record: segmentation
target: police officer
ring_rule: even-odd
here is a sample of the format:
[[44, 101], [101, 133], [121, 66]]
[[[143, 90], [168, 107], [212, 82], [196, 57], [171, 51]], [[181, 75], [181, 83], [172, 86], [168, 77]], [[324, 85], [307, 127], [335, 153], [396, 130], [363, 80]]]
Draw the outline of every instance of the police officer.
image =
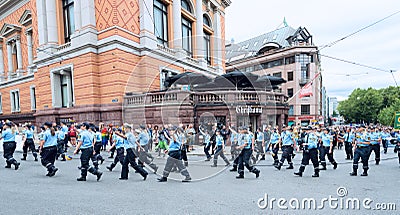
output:
[[235, 146], [234, 153], [238, 155], [235, 158], [233, 162], [233, 168], [229, 170], [232, 172], [236, 172], [238, 171], [237, 166], [238, 168], [239, 156], [240, 152], [241, 154], [241, 150], [237, 149], [240, 148], [237, 146], [244, 145], [245, 143], [245, 136], [244, 132], [243, 127], [239, 127], [238, 130], [238, 134], [235, 130], [231, 129], [231, 134], [234, 134], [236, 137], [236, 142]]
[[78, 180], [76, 181], [86, 181], [87, 172], [89, 171], [92, 174], [97, 176], [97, 181], [99, 181], [103, 173], [101, 172], [96, 168], [90, 166], [89, 163], [90, 160], [93, 155], [93, 148], [94, 138], [93, 136], [88, 130], [90, 126], [88, 123], [84, 123], [79, 127], [81, 128], [80, 137], [78, 140], [78, 143], [74, 152], [74, 154], [77, 154], [80, 149], [81, 153], [80, 159], [81, 163], [81, 177], [76, 179]]
[[66, 161], [65, 153], [64, 148], [65, 150], [65, 133], [63, 132], [61, 127], [57, 127], [56, 131], [57, 139], [57, 155], [56, 157], [57, 161], [60, 155], [61, 155], [62, 160], [60, 161]]
[[371, 139], [370, 143], [371, 153], [374, 152], [375, 156], [376, 165], [379, 165], [380, 161], [380, 143], [382, 140], [380, 132], [378, 128], [373, 128], [373, 131], [368, 131], [370, 134]]
[[[190, 135], [188, 135], [185, 131], [185, 129], [183, 125], [179, 126], [181, 127], [178, 127], [177, 133], [181, 143], [182, 143], [181, 152], [182, 159], [184, 162], [184, 164], [187, 168], [188, 166], [188, 161], [187, 152], [189, 152], [189, 142], [191, 141], [190, 139]], [[177, 170], [175, 166], [174, 168], [175, 172]]]
[[241, 151], [238, 157], [238, 176], [235, 177], [238, 179], [243, 179], [244, 177], [244, 165], [251, 172], [255, 174], [257, 179], [259, 176], [260, 172], [261, 171], [256, 168], [255, 167], [250, 165], [249, 160], [250, 162], [250, 156], [252, 155], [254, 147], [254, 139], [249, 133], [247, 129], [248, 128], [242, 128], [242, 137], [243, 141], [240, 141], [239, 146], [238, 144], [237, 149]]
[[291, 127], [287, 127], [283, 126], [284, 130], [285, 128], [286, 130], [282, 132], [281, 137], [280, 147], [282, 148], [282, 154], [280, 162], [274, 167], [280, 170], [285, 160], [287, 160], [289, 165], [290, 166], [285, 169], [293, 169], [292, 156], [291, 156], [293, 153], [295, 147], [296, 149], [296, 142], [293, 135], [291, 131], [292, 131]]
[[395, 132], [394, 139], [395, 137], [394, 141], [396, 144], [394, 151], [396, 153], [397, 151], [398, 155], [399, 163], [400, 166], [400, 134], [398, 131], [396, 134]]
[[176, 126], [172, 126], [171, 128], [170, 126], [170, 131], [169, 137], [166, 138], [169, 140], [169, 145], [168, 156], [163, 173], [162, 177], [157, 180], [160, 182], [166, 182], [169, 175], [171, 171], [174, 166], [178, 166], [177, 167], [179, 171], [185, 178], [182, 182], [190, 182], [191, 178], [189, 173], [184, 165], [182, 161], [181, 154], [181, 147], [182, 143], [180, 141], [177, 131], [178, 128]]
[[96, 126], [92, 126], [94, 127], [91, 127], [91, 131], [92, 129], [94, 133], [94, 142], [95, 140], [94, 147], [94, 156], [92, 156], [92, 160], [94, 163], [100, 161], [102, 165], [105, 159], [101, 156], [102, 141], [102, 135], [99, 129], [100, 128]]
[[64, 122], [60, 122], [61, 127], [61, 131], [63, 132], [65, 137], [64, 138], [64, 152], [67, 152], [68, 146], [68, 128]]
[[382, 145], [384, 149], [384, 154], [388, 153], [387, 152], [389, 139], [391, 138], [391, 137], [390, 133], [389, 133], [387, 128], [385, 128], [381, 133]]
[[264, 135], [265, 150], [263, 155], [260, 160], [265, 160], [265, 157], [266, 153], [270, 151], [270, 140], [272, 132], [271, 131], [271, 125], [267, 125], [269, 126], [266, 126], [263, 133]]
[[[139, 142], [138, 146], [139, 160], [138, 164], [144, 167], [144, 163], [148, 164], [154, 171], [155, 174], [159, 168], [153, 162], [152, 163], [153, 157], [148, 151], [149, 136], [144, 125], [141, 125], [140, 128], [140, 132], [137, 139], [138, 143]], [[150, 162], [149, 158], [152, 159]]]
[[279, 161], [278, 154], [279, 148], [279, 144], [281, 140], [281, 138], [278, 130], [276, 129], [278, 128], [274, 128], [273, 132], [271, 134], [269, 145], [270, 145], [272, 152], [272, 157], [274, 160], [273, 166], [274, 164], [274, 166], [278, 165]]
[[[113, 132], [113, 140], [115, 141], [111, 147], [111, 148], [115, 148], [117, 154], [110, 166], [105, 167], [110, 171], [112, 171], [115, 166], [116, 166], [119, 161], [121, 165], [123, 165], [124, 157], [125, 157], [124, 152], [124, 141], [120, 136], [116, 135], [116, 132], [122, 133], [122, 129], [120, 128], [117, 129], [117, 130]], [[107, 150], [110, 151], [111, 149]]]
[[205, 152], [206, 158], [205, 162], [206, 161], [210, 161], [211, 159], [211, 155], [209, 154], [210, 146], [211, 146], [210, 139], [211, 138], [207, 129], [206, 129], [203, 131], [200, 126], [199, 130], [200, 132], [203, 136], [204, 154]]
[[337, 163], [334, 158], [333, 155], [334, 146], [333, 148], [332, 136], [329, 134], [329, 130], [327, 128], [323, 128], [323, 132], [320, 137], [321, 143], [322, 141], [322, 145], [320, 148], [320, 157], [322, 168], [319, 169], [322, 170], [326, 170], [326, 157], [327, 155], [328, 159], [333, 166], [333, 170], [337, 168]]
[[20, 163], [15, 160], [13, 156], [14, 153], [16, 148], [15, 136], [18, 134], [18, 127], [10, 122], [6, 122], [4, 126], [3, 125], [2, 135], [0, 139], [3, 139], [3, 150], [4, 154], [3, 156], [6, 160], [6, 164], [5, 168], [11, 168], [11, 165], [14, 165], [16, 171], [17, 170], [19, 169]]
[[369, 167], [368, 166], [368, 162], [370, 154], [370, 135], [366, 132], [365, 131], [365, 126], [361, 126], [358, 130], [356, 134], [356, 138], [354, 146], [355, 148], [353, 164], [353, 172], [350, 173], [350, 176], [357, 176], [358, 163], [360, 159], [361, 159], [363, 166], [363, 172], [360, 176], [368, 176], [368, 171]]
[[316, 128], [311, 128], [309, 127], [303, 130], [307, 130], [307, 133], [304, 140], [303, 145], [303, 155], [300, 168], [299, 167], [299, 171], [294, 173], [294, 174], [299, 176], [302, 177], [304, 170], [305, 172], [305, 168], [309, 163], [310, 159], [312, 163], [314, 168], [314, 175], [311, 176], [314, 177], [319, 177], [319, 173], [318, 152], [317, 148], [318, 142], [318, 136], [314, 133], [316, 132]]
[[24, 134], [23, 139], [24, 144], [23, 147], [23, 158], [22, 156], [21, 160], [26, 160], [28, 149], [31, 151], [35, 161], [38, 161], [37, 156], [37, 154], [33, 138], [34, 136], [33, 130], [32, 130], [30, 125], [26, 124], [24, 126], [25, 131], [24, 129], [23, 134]]
[[344, 134], [343, 139], [344, 140], [346, 156], [346, 160], [350, 160], [353, 159], [353, 143], [355, 139], [355, 135], [353, 131], [353, 129], [347, 128], [346, 134]]
[[[234, 127], [229, 127], [230, 132], [228, 133], [230, 133], [230, 137], [231, 149], [230, 148], [231, 155], [231, 159], [232, 161], [236, 159], [238, 155], [236, 148], [238, 141], [238, 133], [236, 132]], [[235, 171], [237, 171], [236, 169]]]
[[140, 174], [143, 178], [143, 180], [146, 180], [148, 174], [141, 166], [137, 164], [135, 160], [136, 156], [135, 154], [135, 150], [137, 146], [136, 142], [137, 142], [136, 138], [131, 131], [132, 127], [132, 126], [128, 124], [124, 124], [125, 134], [125, 135], [119, 132], [116, 132], [116, 134], [124, 139], [124, 147], [126, 151], [126, 155], [123, 162], [120, 180], [126, 180], [128, 179], [129, 167], [129, 163], [136, 171], [136, 172]]
[[265, 158], [264, 145], [265, 147], [264, 134], [262, 131], [262, 128], [258, 128], [256, 134], [256, 145], [255, 149], [256, 153], [256, 160], [258, 160], [260, 155]]
[[224, 140], [222, 136], [220, 131], [218, 129], [216, 132], [216, 145], [214, 151], [215, 151], [214, 158], [213, 162], [214, 161], [213, 165], [210, 166], [213, 167], [217, 167], [217, 164], [218, 156], [222, 156], [220, 157], [225, 161], [226, 165], [224, 166], [229, 166], [230, 164], [228, 160], [225, 156], [223, 150], [224, 152], [225, 145]]
[[48, 172], [46, 176], [53, 177], [59, 169], [54, 166], [54, 164], [57, 154], [57, 137], [56, 132], [54, 127], [53, 127], [51, 122], [47, 122], [43, 125], [45, 130], [42, 136], [39, 149], [39, 153], [41, 157], [41, 162], [44, 167], [46, 167]]

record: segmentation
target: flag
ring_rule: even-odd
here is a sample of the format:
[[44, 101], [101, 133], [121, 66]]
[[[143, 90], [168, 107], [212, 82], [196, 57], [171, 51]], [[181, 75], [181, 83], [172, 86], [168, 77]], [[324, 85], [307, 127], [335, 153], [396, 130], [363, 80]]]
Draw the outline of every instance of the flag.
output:
[[284, 26], [284, 27], [288, 27], [288, 24], [285, 17], [284, 18], [283, 22]]
[[396, 112], [395, 114], [395, 118], [394, 129], [400, 129], [400, 112]]
[[301, 90], [300, 89], [299, 98], [300, 98], [308, 96], [312, 96], [313, 95], [312, 90], [312, 82], [307, 83]]

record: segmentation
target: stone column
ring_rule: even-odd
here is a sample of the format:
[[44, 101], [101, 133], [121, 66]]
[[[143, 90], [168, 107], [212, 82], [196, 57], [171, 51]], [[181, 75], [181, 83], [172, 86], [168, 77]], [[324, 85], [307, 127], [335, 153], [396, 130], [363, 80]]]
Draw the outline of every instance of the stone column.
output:
[[54, 0], [48, 0], [45, 5], [46, 9], [45, 14], [46, 12], [47, 23], [48, 39], [48, 43], [52, 45], [58, 45], [58, 35], [57, 18], [57, 14], [56, 1]]
[[71, 37], [71, 44], [72, 48], [80, 46], [84, 44], [97, 44], [97, 31], [96, 26], [95, 7], [94, 0], [81, 0], [80, 2], [76, 1], [74, 3], [74, 17], [78, 19], [75, 21], [75, 33]]
[[221, 16], [221, 12], [218, 8], [214, 10], [214, 50], [214, 60], [218, 75], [223, 73], [222, 60], [222, 44], [221, 25], [221, 20], [220, 22]]
[[23, 71], [22, 53], [21, 44], [21, 40], [20, 36], [17, 36], [16, 39], [17, 56], [17, 76], [21, 76], [20, 75]]
[[1, 83], [4, 79], [4, 66], [3, 51], [2, 39], [0, 37], [0, 81]]
[[7, 50], [8, 66], [8, 79], [11, 79], [11, 74], [13, 73], [14, 67], [13, 69], [12, 54], [12, 49], [11, 42], [8, 42], [7, 45]]
[[182, 50], [182, 22], [181, 5], [181, 1], [179, 0], [174, 0], [172, 5], [173, 9], [173, 41], [174, 39], [173, 43], [174, 47], [173, 48], [179, 51]]
[[196, 48], [195, 52], [197, 56], [197, 60], [198, 59], [201, 66], [205, 67], [208, 65], [207, 64], [204, 58], [205, 54], [204, 40], [203, 27], [203, 15], [202, 4], [202, 0], [196, 0], [196, 35], [197, 33], [196, 40]]
[[[86, 27], [90, 26], [94, 28], [96, 27], [96, 23], [95, 10], [94, 0], [81, 0], [80, 4], [81, 16], [81, 27]], [[76, 0], [75, 2], [77, 2]]]
[[47, 24], [46, 5], [44, 2], [46, 0], [36, 0], [37, 12], [38, 28], [39, 46], [41, 46], [47, 43], [48, 40], [47, 35], [48, 35], [47, 28]]
[[32, 65], [33, 61], [33, 48], [32, 35], [32, 31], [28, 31], [27, 33], [26, 31], [27, 41], [28, 57], [28, 64], [31, 65]]
[[81, 22], [82, 24], [81, 13], [81, 1], [77, 0], [79, 1], [74, 1], [74, 17], [75, 27], [75, 31], [79, 31], [81, 29], [82, 25]]
[[67, 106], [68, 108], [73, 106], [72, 102], [73, 98], [72, 97], [72, 82], [70, 74], [70, 72], [67, 73], [64, 74], [64, 75], [66, 79], [67, 83], [67, 97], [68, 101]]
[[140, 14], [142, 14], [140, 17], [140, 42], [142, 46], [151, 49], [156, 49], [157, 47], [157, 40], [156, 38], [153, 20], [154, 20], [154, 15], [153, 11], [154, 9], [153, 0], [139, 0], [140, 10]]

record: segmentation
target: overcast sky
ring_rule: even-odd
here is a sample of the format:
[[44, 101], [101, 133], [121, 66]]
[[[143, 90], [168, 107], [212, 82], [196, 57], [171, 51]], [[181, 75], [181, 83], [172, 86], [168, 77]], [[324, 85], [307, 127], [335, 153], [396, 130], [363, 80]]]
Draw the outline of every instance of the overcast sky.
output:
[[[299, 1], [245, 0], [232, 0], [231, 6], [226, 9], [226, 40], [234, 39], [236, 43], [276, 29], [283, 21], [283, 17], [292, 28], [306, 27], [313, 36], [314, 44], [320, 46], [327, 44], [341, 38], [400, 10], [400, 0], [394, 0], [338, 0], [332, 1], [310, 0]], [[394, 75], [400, 85], [400, 13], [328, 48], [321, 50], [322, 54], [388, 70], [398, 70]], [[357, 66], [322, 57], [323, 83], [328, 92], [328, 96], [336, 97], [340, 100], [346, 98], [356, 87], [365, 88], [371, 87], [382, 88], [395, 84], [391, 74]]]

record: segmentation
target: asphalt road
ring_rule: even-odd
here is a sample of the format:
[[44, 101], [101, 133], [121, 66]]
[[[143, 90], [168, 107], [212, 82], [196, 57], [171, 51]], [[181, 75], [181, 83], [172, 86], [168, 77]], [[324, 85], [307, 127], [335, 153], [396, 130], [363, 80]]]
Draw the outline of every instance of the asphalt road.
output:
[[[80, 172], [76, 167], [80, 165], [78, 155], [68, 162], [55, 162], [59, 170], [55, 177], [49, 178], [45, 176], [46, 170], [29, 155], [28, 160], [23, 162], [18, 171], [0, 168], [0, 214], [320, 214], [324, 213], [333, 214], [399, 214], [400, 206], [399, 191], [400, 177], [400, 170], [397, 157], [390, 148], [388, 155], [382, 155], [383, 160], [379, 166], [374, 165], [373, 159], [375, 155], [371, 156], [369, 177], [349, 177], [352, 166], [351, 162], [344, 160], [344, 151], [337, 151], [335, 156], [339, 164], [339, 168], [335, 170], [329, 165], [327, 171], [322, 171], [319, 178], [311, 178], [312, 172], [312, 167], [308, 166], [303, 178], [295, 177], [292, 170], [287, 170], [283, 167], [280, 172], [271, 166], [272, 160], [269, 155], [267, 160], [258, 163], [261, 174], [257, 180], [253, 174], [246, 172], [243, 180], [235, 179], [236, 173], [229, 172], [223, 165], [222, 159], [219, 160], [219, 167], [215, 168], [210, 167], [211, 162], [205, 162], [203, 156], [189, 155], [189, 171], [195, 181], [189, 183], [179, 182], [183, 177], [176, 173], [171, 174], [172, 179], [165, 183], [156, 182], [157, 174], [150, 174], [146, 182], [131, 169], [129, 181], [119, 181], [121, 167], [119, 163], [112, 173], [104, 167], [112, 162], [110, 158], [100, 167], [104, 174], [102, 180], [97, 182], [95, 176], [89, 175], [87, 182], [77, 182]], [[272, 198], [278, 199], [283, 198], [287, 200], [286, 204], [281, 204], [290, 208], [289, 201], [293, 198], [297, 198], [301, 207], [302, 201], [306, 198], [315, 198], [318, 208], [324, 198], [338, 198], [338, 208], [334, 209], [329, 206], [329, 201], [325, 201], [323, 209], [307, 209], [287, 210], [279, 208], [277, 200], [267, 205], [267, 209], [260, 209], [258, 205], [264, 206], [265, 201], [259, 201], [267, 194], [269, 203]], [[396, 203], [396, 210], [369, 210], [362, 207], [363, 200], [367, 198], [373, 201], [368, 205], [374, 209], [377, 203]], [[360, 210], [346, 209], [345, 203], [348, 198], [358, 198], [361, 203]], [[347, 195], [339, 197], [336, 190], [340, 187], [347, 188]], [[156, 157], [155, 161], [160, 167], [160, 174], [166, 159]], [[295, 171], [299, 168], [301, 153], [295, 157]], [[15, 156], [19, 161], [21, 154], [15, 152]], [[5, 165], [4, 159], [0, 159], [0, 165]], [[291, 204], [295, 206], [297, 200], [292, 200]]]

